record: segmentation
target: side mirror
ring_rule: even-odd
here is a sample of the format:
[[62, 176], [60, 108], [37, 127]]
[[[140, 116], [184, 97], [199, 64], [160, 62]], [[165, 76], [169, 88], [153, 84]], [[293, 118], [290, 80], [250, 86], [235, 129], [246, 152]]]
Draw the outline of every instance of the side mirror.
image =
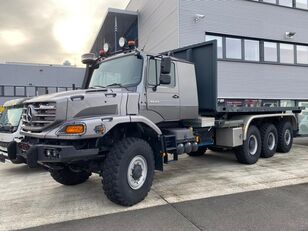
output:
[[161, 74], [170, 74], [171, 70], [171, 57], [169, 56], [165, 56], [167, 57], [162, 57], [161, 62]]
[[97, 59], [96, 55], [93, 53], [88, 53], [86, 54], [85, 54], [81, 56], [81, 60], [83, 64], [90, 65], [95, 64], [95, 63]]
[[171, 76], [168, 74], [161, 74], [160, 77], [160, 84], [167, 85], [169, 85], [171, 82]]

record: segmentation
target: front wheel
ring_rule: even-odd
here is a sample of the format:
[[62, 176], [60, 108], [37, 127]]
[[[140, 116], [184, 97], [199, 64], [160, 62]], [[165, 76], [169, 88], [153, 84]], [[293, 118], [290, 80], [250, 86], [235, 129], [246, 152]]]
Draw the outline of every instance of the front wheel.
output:
[[140, 202], [146, 197], [151, 188], [154, 175], [154, 157], [152, 149], [146, 141], [138, 138], [127, 138], [117, 143], [116, 143], [105, 159], [104, 166], [102, 173], [103, 179], [102, 181], [105, 194], [110, 200], [117, 204], [125, 206], [131, 206]]
[[59, 183], [65, 185], [77, 185], [83, 183], [88, 180], [91, 174], [85, 171], [74, 171], [68, 167], [64, 167], [64, 168], [57, 170], [51, 170], [51, 172], [50, 172], [53, 179]]

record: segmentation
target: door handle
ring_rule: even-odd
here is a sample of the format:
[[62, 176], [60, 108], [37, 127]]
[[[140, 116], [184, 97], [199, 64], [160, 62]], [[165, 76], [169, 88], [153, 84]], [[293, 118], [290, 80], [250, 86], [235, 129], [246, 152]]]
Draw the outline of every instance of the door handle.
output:
[[178, 99], [180, 97], [177, 95], [173, 95], [174, 100], [175, 99]]

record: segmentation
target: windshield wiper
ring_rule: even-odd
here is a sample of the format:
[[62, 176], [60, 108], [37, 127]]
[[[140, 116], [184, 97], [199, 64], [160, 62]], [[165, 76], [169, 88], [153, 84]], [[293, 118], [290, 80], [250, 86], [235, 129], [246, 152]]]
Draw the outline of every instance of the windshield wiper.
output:
[[116, 86], [123, 87], [122, 84], [118, 83], [113, 83], [108, 85], [105, 87], [109, 87]]
[[117, 86], [121, 88], [125, 88], [128, 92], [129, 90], [127, 86], [125, 86], [121, 85], [123, 84], [117, 83], [113, 83], [108, 85], [105, 87], [110, 87]]
[[101, 88], [106, 89], [106, 87], [104, 86], [98, 85], [96, 85], [89, 88], [90, 89], [96, 89]]

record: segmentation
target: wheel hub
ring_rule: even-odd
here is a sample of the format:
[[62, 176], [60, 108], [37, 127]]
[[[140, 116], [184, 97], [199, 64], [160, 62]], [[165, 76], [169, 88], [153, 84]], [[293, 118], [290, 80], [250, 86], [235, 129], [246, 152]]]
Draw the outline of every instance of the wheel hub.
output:
[[137, 181], [139, 180], [142, 175], [142, 172], [143, 170], [140, 164], [136, 164], [135, 166], [134, 164], [134, 167], [132, 171], [132, 178]]
[[145, 181], [146, 181], [148, 168], [146, 159], [141, 155], [136, 155], [131, 161], [128, 167], [127, 174], [127, 180], [129, 185], [133, 190], [137, 190], [141, 188], [144, 185]]
[[258, 148], [258, 144], [257, 137], [254, 135], [252, 135], [249, 139], [248, 146], [249, 144], [249, 151], [251, 155], [255, 155], [257, 152]]
[[268, 147], [271, 151], [272, 150], [274, 149], [276, 144], [275, 135], [272, 133], [270, 133], [268, 137]]
[[287, 129], [285, 132], [284, 138], [285, 140], [286, 145], [289, 145], [291, 142], [291, 134], [290, 130]]

